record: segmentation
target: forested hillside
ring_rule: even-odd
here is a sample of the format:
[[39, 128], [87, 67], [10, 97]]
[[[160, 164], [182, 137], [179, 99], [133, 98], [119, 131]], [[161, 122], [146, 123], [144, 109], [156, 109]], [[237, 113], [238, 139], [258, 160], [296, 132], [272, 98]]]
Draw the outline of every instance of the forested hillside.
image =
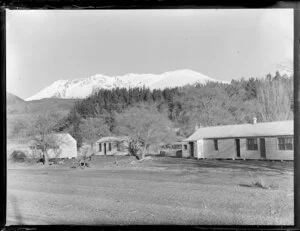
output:
[[76, 100], [72, 99], [56, 99], [52, 98], [30, 101], [25, 101], [16, 96], [12, 94], [8, 93], [7, 96], [6, 115], [7, 113], [7, 136], [10, 137], [16, 135], [23, 135], [21, 134], [17, 134], [21, 127], [26, 127], [30, 122], [33, 119], [40, 114], [54, 112], [62, 117], [69, 114], [70, 109], [72, 108]]
[[122, 88], [118, 88], [111, 90], [101, 90], [95, 94], [83, 100], [77, 101], [70, 112], [58, 125], [56, 129], [61, 131], [68, 130], [78, 141], [81, 135], [77, 132], [82, 119], [97, 117], [103, 119], [108, 126], [111, 133], [116, 134], [115, 126], [116, 115], [122, 115], [124, 110], [141, 104], [153, 105], [157, 108], [159, 112], [167, 116], [171, 121], [179, 136], [183, 137], [187, 137], [194, 131], [196, 124], [203, 126], [221, 125], [243, 123], [251, 122], [253, 117], [257, 117], [258, 122], [262, 122], [293, 119], [293, 113], [291, 109], [291, 100], [293, 96], [293, 78], [286, 75], [282, 76], [277, 71], [274, 77], [269, 74], [264, 78], [244, 80], [233, 81], [229, 84], [211, 82], [205, 85], [187, 86], [180, 88], [176, 88], [160, 90], [151, 90], [147, 88], [134, 88], [130, 89]]

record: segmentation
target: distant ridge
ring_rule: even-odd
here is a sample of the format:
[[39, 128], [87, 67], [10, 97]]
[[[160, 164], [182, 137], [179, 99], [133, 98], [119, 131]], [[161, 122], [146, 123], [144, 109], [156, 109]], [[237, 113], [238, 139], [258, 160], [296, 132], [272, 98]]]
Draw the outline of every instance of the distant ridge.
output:
[[6, 92], [6, 100], [7, 104], [12, 104], [21, 103], [25, 103], [25, 101], [19, 97], [9, 92]]
[[119, 87], [121, 88], [140, 87], [148, 87], [151, 89], [160, 89], [183, 86], [189, 84], [194, 84], [198, 83], [205, 84], [210, 81], [215, 82], [218, 81], [205, 75], [188, 69], [182, 69], [184, 70], [171, 71], [160, 74], [136, 74], [132, 73], [121, 76], [112, 76], [112, 77], [99, 74], [86, 78], [75, 79], [71, 80], [60, 80], [56, 81], [36, 94], [26, 99], [26, 101], [37, 100], [45, 98], [65, 98], [63, 99], [72, 98], [85, 98], [92, 94], [100, 89], [111, 89]]

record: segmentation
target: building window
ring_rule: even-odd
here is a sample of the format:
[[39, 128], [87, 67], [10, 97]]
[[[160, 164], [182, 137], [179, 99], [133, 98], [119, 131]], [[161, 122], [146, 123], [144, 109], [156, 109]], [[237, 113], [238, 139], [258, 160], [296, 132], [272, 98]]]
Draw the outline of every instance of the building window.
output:
[[103, 151], [102, 150], [102, 145], [103, 144], [99, 143], [99, 152]]
[[120, 142], [118, 140], [116, 144], [117, 146], [117, 151], [120, 151]]
[[109, 151], [111, 151], [111, 143], [109, 143]]
[[187, 150], [187, 145], [184, 145], [184, 149]]
[[218, 140], [216, 138], [214, 141], [214, 146], [215, 150], [218, 150]]
[[278, 138], [278, 149], [281, 150], [293, 150], [293, 137], [282, 137]]
[[172, 149], [182, 149], [182, 146], [179, 144], [174, 144], [176, 145], [172, 145]]
[[258, 150], [258, 146], [257, 139], [255, 138], [250, 138], [252, 139], [247, 139], [247, 150]]

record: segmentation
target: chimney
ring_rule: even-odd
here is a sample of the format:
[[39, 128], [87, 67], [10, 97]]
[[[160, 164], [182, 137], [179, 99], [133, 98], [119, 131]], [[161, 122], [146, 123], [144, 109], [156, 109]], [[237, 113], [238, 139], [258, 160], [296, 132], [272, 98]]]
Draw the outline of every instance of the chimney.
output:
[[253, 117], [253, 124], [256, 124], [257, 122], [257, 118], [255, 117]]
[[202, 127], [200, 123], [198, 124], [197, 122], [195, 126], [195, 131]]

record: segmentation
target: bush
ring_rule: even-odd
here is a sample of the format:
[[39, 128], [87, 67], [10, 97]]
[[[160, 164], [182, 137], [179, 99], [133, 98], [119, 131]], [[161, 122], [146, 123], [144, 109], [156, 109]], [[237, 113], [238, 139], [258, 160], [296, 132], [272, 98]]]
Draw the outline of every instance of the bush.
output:
[[162, 156], [162, 157], [166, 156], [166, 152], [164, 151], [160, 151], [159, 155], [157, 156]]
[[252, 180], [251, 183], [245, 184], [238, 184], [241, 186], [245, 187], [249, 187], [265, 189], [279, 189], [279, 185], [277, 183], [273, 182], [266, 182], [262, 177], [254, 178], [253, 177], [251, 173], [250, 172]]
[[271, 183], [269, 186], [270, 189], [279, 189], [279, 185], [276, 183]]
[[256, 181], [253, 181], [252, 184], [255, 188], [256, 187], [266, 189], [268, 188], [265, 182], [262, 178], [260, 178]]
[[253, 188], [254, 187], [265, 189], [278, 189], [279, 187], [280, 186], [276, 183], [267, 183], [261, 178], [260, 177], [257, 181], [253, 181], [252, 184]]
[[26, 155], [23, 151], [15, 150], [15, 152], [14, 150], [10, 156], [10, 158], [13, 162], [17, 162], [20, 163], [25, 161], [26, 159]]

